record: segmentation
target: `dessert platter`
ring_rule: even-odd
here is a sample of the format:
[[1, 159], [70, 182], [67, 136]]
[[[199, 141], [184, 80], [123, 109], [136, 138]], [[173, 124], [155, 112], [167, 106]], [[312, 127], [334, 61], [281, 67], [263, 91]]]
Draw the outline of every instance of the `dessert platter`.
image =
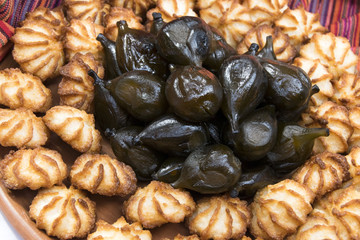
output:
[[320, 24], [318, 15], [306, 11], [301, 7], [289, 9], [287, 0], [66, 0], [54, 10], [41, 7], [26, 15], [12, 38], [13, 50], [0, 65], [0, 209], [14, 228], [25, 239], [130, 239], [181, 240], [212, 239], [216, 240], [239, 239], [245, 240], [256, 239], [332, 239], [337, 240], [360, 239], [360, 112], [360, 78], [357, 67], [359, 61], [346, 38], [336, 36]]

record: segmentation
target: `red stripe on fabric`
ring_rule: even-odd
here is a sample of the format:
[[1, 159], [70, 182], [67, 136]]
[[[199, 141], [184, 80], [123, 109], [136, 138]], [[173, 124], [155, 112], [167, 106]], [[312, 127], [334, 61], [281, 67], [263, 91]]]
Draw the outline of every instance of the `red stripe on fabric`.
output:
[[3, 21], [0, 21], [0, 27], [5, 33], [8, 37], [11, 37], [14, 33], [14, 28], [10, 25], [7, 23]]
[[333, 17], [331, 21], [331, 23], [337, 22], [337, 21], [342, 18], [341, 17], [342, 9], [344, 5], [344, 1], [343, 0], [339, 0], [335, 2], [335, 5], [333, 9], [332, 8], [333, 13]]
[[0, 17], [1, 20], [6, 21], [9, 19], [13, 12], [14, 8], [14, 0], [3, 0], [1, 1], [0, 2], [0, 7], [1, 5], [0, 12], [1, 12]]
[[9, 38], [13, 35], [14, 31], [14, 28], [6, 23], [7, 22], [1, 21], [0, 22], [0, 47], [2, 47], [6, 44], [7, 44]]
[[354, 36], [355, 36], [354, 39], [354, 46], [359, 46], [360, 44], [360, 13], [358, 13], [354, 18], [354, 24], [356, 25], [354, 33], [355, 33]]

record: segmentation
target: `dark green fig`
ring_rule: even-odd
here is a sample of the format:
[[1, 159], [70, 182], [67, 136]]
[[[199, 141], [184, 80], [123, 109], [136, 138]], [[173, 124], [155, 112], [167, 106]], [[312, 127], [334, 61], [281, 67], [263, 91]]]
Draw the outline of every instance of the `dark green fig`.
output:
[[222, 87], [216, 76], [212, 73], [204, 68], [195, 66], [186, 66], [182, 67], [179, 67], [174, 70], [169, 77], [166, 82], [165, 92], [167, 100], [170, 106], [175, 113], [182, 118], [189, 121], [199, 122], [208, 120], [214, 117], [220, 108], [222, 102], [223, 92]]
[[243, 53], [246, 55], [256, 56], [257, 52], [258, 54], [259, 45], [255, 43], [252, 43], [249, 48], [247, 52]]
[[312, 87], [311, 81], [305, 72], [301, 68], [282, 62], [274, 60], [272, 45], [272, 37], [268, 35], [266, 45], [259, 53], [258, 56], [263, 67], [266, 73], [269, 82], [265, 97], [266, 101], [270, 104], [274, 104], [279, 112], [278, 116], [281, 121], [297, 121], [301, 113], [307, 108], [310, 97], [319, 90], [317, 86]]
[[289, 173], [294, 170], [298, 167], [302, 165], [309, 157], [313, 149], [314, 141], [317, 137], [329, 135], [329, 129], [323, 128], [308, 128], [300, 126], [293, 124], [287, 124], [284, 123], [280, 124], [279, 123], [277, 140], [275, 145], [271, 151], [267, 153], [266, 160], [276, 172], [280, 176]]
[[221, 65], [225, 59], [233, 55], [237, 54], [236, 50], [228, 44], [227, 43], [223, 37], [218, 33], [216, 29], [212, 28], [210, 29], [212, 30], [211, 47], [209, 53], [209, 54], [203, 63], [203, 66], [212, 72], [218, 73], [219, 69], [220, 69]]
[[212, 34], [209, 26], [201, 19], [196, 17], [185, 16], [176, 19], [164, 25], [158, 33], [157, 38], [157, 48], [161, 56], [165, 58], [170, 63], [182, 65], [192, 65], [201, 66], [203, 62], [207, 57], [211, 47], [211, 36]]
[[278, 117], [279, 120], [284, 121], [296, 121], [301, 117], [301, 113], [303, 113], [308, 107], [309, 102], [312, 95], [318, 93], [320, 90], [318, 86], [317, 85], [313, 85], [311, 88], [310, 93], [307, 99], [304, 104], [294, 109], [285, 110], [283, 109], [279, 110]]
[[276, 56], [273, 47], [273, 43], [272, 36], [270, 35], [266, 37], [266, 41], [265, 45], [256, 55], [261, 58], [271, 59], [272, 60], [276, 60]]
[[186, 159], [180, 176], [178, 180], [171, 184], [174, 188], [185, 188], [204, 194], [215, 194], [228, 191], [239, 179], [241, 174], [241, 163], [239, 159], [235, 157], [231, 149], [225, 145], [219, 144], [202, 147], [191, 153]]
[[137, 176], [141, 180], [150, 180], [153, 173], [157, 170], [160, 165], [162, 161], [162, 156], [153, 150], [146, 146], [141, 144], [135, 144], [134, 140], [142, 130], [142, 127], [134, 126], [129, 127], [125, 127], [118, 130], [108, 129], [105, 131], [105, 135], [110, 139], [110, 144], [113, 151], [117, 159], [122, 162], [132, 167]]
[[262, 108], [255, 110], [248, 115], [243, 119], [239, 125], [239, 131], [236, 133], [232, 133], [230, 132], [228, 137], [229, 145], [233, 148], [234, 152], [238, 158], [242, 161], [246, 162], [253, 161], [257, 161], [265, 157], [268, 152], [273, 148], [276, 142], [277, 130], [277, 121], [275, 112], [275, 108], [273, 105], [269, 105]]
[[137, 70], [126, 73], [113, 80], [108, 82], [106, 86], [119, 105], [124, 109], [132, 116], [137, 119], [144, 122], [149, 122], [162, 115], [167, 111], [167, 103], [165, 93], [165, 82], [157, 76], [150, 73], [151, 72]]
[[105, 86], [105, 81], [98, 77], [98, 76], [93, 70], [89, 70], [88, 74], [94, 79], [94, 101], [93, 99], [94, 105], [94, 114], [96, 121], [99, 125], [102, 130], [106, 130], [108, 128], [112, 129], [113, 128], [117, 129], [124, 126], [128, 124], [129, 120], [129, 116], [127, 112], [122, 109], [117, 103], [108, 90]]
[[153, 122], [144, 129], [139, 135], [139, 141], [161, 152], [166, 153], [172, 156], [185, 156], [189, 155], [192, 151], [201, 146], [205, 145], [209, 140], [208, 134], [204, 126], [200, 124], [192, 123], [188, 122], [177, 117], [173, 115], [166, 115]]
[[266, 93], [265, 97], [267, 102], [275, 105], [278, 110], [283, 111], [291, 111], [300, 107], [304, 106], [307, 102], [311, 95], [311, 81], [303, 70], [295, 66], [293, 66], [283, 62], [266, 59], [267, 60], [262, 60], [262, 64], [267, 74], [268, 79], [269, 83]]
[[159, 55], [155, 45], [156, 40], [154, 35], [150, 33], [141, 30], [128, 28], [126, 21], [121, 21], [117, 22], [118, 30], [118, 36], [116, 42], [116, 51], [117, 61], [120, 69], [123, 73], [128, 72], [135, 70], [144, 70], [163, 78], [166, 78], [167, 74], [167, 64], [163, 58]]
[[101, 43], [104, 49], [106, 65], [105, 70], [105, 79], [109, 79], [107, 80], [113, 79], [121, 75], [122, 74], [117, 62], [116, 53], [116, 47], [115, 43], [107, 38], [102, 34], [99, 34], [96, 39]]
[[207, 130], [210, 137], [210, 143], [221, 143], [222, 141], [222, 134], [223, 130], [227, 124], [226, 119], [222, 114], [223, 113], [219, 112], [218, 113], [215, 118], [212, 119], [203, 123], [205, 126]]
[[161, 13], [155, 12], [152, 13], [153, 18], [152, 27], [151, 25], [150, 33], [151, 33], [155, 35], [157, 35], [157, 34], [160, 30], [166, 23], [163, 20]]
[[249, 198], [254, 196], [257, 190], [261, 189], [266, 186], [281, 181], [281, 179], [276, 176], [275, 172], [272, 168], [267, 165], [262, 165], [251, 169], [243, 170], [239, 180], [230, 191], [230, 196], [232, 197]]
[[180, 176], [181, 170], [182, 170], [185, 159], [185, 158], [174, 157], [170, 157], [163, 162], [157, 171], [152, 175], [152, 179], [164, 182], [171, 183], [177, 180]]
[[240, 120], [257, 107], [264, 97], [268, 84], [267, 78], [261, 65], [255, 56], [247, 55], [235, 55], [225, 60], [222, 65], [220, 71], [219, 78], [222, 85], [224, 94], [222, 107], [221, 108], [225, 116], [230, 121], [231, 130], [233, 133], [237, 133]]

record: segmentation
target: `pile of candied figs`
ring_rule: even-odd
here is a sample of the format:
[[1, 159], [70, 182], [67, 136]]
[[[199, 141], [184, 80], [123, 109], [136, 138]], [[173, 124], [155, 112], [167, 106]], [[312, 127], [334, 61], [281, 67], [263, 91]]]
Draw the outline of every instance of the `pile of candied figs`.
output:
[[319, 91], [318, 87], [312, 84], [306, 73], [299, 68], [276, 60], [271, 36], [267, 37], [267, 44], [260, 52], [258, 44], [252, 44], [247, 53], [240, 55], [212, 28], [198, 17], [181, 17], [168, 23], [164, 22], [159, 13], [153, 13], [154, 21], [150, 32], [128, 28], [126, 21], [118, 21], [118, 36], [115, 43], [100, 34], [97, 38], [105, 48], [107, 65], [105, 80], [98, 77], [95, 72], [90, 70], [89, 75], [95, 79], [95, 119], [109, 141], [116, 157], [132, 167], [141, 181], [154, 179], [170, 183], [175, 187], [185, 188], [204, 194], [213, 194], [230, 191], [231, 196], [251, 197], [258, 189], [286, 178], [298, 167], [304, 163], [311, 153], [315, 138], [328, 135], [328, 129], [320, 128], [305, 128], [295, 124], [300, 115], [307, 107], [311, 95]]

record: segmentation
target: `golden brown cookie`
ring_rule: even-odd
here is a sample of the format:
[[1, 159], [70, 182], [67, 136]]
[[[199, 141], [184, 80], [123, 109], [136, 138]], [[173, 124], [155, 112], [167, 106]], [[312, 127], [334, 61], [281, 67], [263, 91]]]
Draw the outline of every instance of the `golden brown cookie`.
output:
[[5, 109], [0, 109], [0, 145], [5, 146], [14, 146], [18, 148], [24, 147], [33, 148], [39, 147], [43, 145], [48, 141], [49, 131], [40, 117], [38, 117], [30, 110], [24, 108], [20, 108], [15, 110]]
[[41, 79], [31, 74], [21, 72], [20, 69], [12, 68], [10, 69], [5, 69], [0, 71], [0, 104], [7, 106], [12, 109], [21, 108], [21, 107], [29, 109], [34, 112], [44, 112], [50, 108], [52, 101], [52, 97], [50, 89], [46, 88], [42, 83]]
[[341, 105], [343, 105], [350, 109], [357, 106], [360, 106], [360, 94], [359, 96], [360, 88], [360, 76], [353, 74], [348, 74], [344, 73], [346, 74], [341, 75], [339, 79], [340, 80], [334, 81], [334, 86], [335, 92], [332, 98], [332, 100]]
[[332, 33], [325, 34], [314, 34], [310, 40], [310, 42], [300, 48], [300, 56], [309, 59], [314, 60], [318, 59], [323, 65], [327, 67], [330, 73], [337, 79], [344, 73], [354, 74], [356, 70], [356, 66], [358, 62], [358, 57], [352, 52], [349, 40], [343, 37], [336, 36]]
[[257, 43], [261, 50], [265, 45], [267, 36], [272, 36], [273, 42], [273, 47], [277, 60], [285, 62], [291, 63], [296, 54], [296, 50], [294, 46], [290, 43], [290, 39], [286, 34], [282, 33], [280, 29], [276, 27], [274, 28], [266, 24], [262, 24], [248, 31], [245, 36], [241, 43], [238, 45], [237, 50], [239, 54], [243, 54], [248, 51], [249, 48], [252, 43]]
[[275, 26], [279, 27], [283, 33], [287, 34], [290, 38], [290, 42], [299, 49], [301, 45], [307, 40], [311, 38], [315, 33], [324, 33], [327, 31], [325, 27], [320, 24], [319, 18], [319, 14], [313, 13], [306, 11], [303, 7], [299, 7], [293, 10], [289, 8], [284, 11], [280, 18], [275, 21]]
[[349, 118], [349, 112], [346, 107], [342, 106], [330, 101], [328, 101], [317, 107], [310, 107], [308, 113], [303, 113], [302, 115], [303, 121], [305, 126], [313, 128], [323, 127], [329, 129], [330, 136], [324, 137], [320, 137], [315, 139], [313, 151], [316, 153], [320, 153], [326, 150], [333, 153], [343, 153], [347, 152], [349, 147], [348, 142], [353, 132], [353, 128], [351, 125]]
[[65, 28], [64, 46], [67, 60], [70, 60], [76, 53], [80, 53], [84, 54], [91, 53], [94, 55], [95, 59], [102, 61], [103, 59], [103, 48], [100, 42], [95, 39], [100, 33], [104, 34], [104, 27], [98, 24], [94, 23], [89, 19], [85, 20], [72, 19], [69, 26]]
[[165, 22], [169, 22], [179, 17], [184, 16], [197, 16], [197, 14], [193, 11], [192, 7], [193, 1], [191, 0], [157, 0], [156, 7], [152, 9], [149, 10], [146, 14], [148, 21], [150, 22], [154, 21], [153, 20], [152, 12], [157, 12], [162, 14], [162, 17]]
[[4, 159], [0, 161], [0, 175], [5, 186], [10, 189], [22, 189], [28, 187], [33, 190], [43, 187], [48, 188], [54, 185], [61, 185], [63, 180], [67, 177], [67, 167], [60, 154], [57, 151], [39, 147], [35, 149], [23, 149], [16, 151], [12, 151], [4, 157]]
[[250, 14], [253, 22], [257, 25], [263, 23], [271, 23], [277, 19], [287, 8], [288, 10], [288, 0], [244, 0], [243, 5], [249, 9], [250, 9]]
[[35, 18], [31, 19], [28, 19], [23, 22], [21, 27], [16, 28], [14, 36], [11, 38], [14, 43], [14, 48], [12, 52], [15, 61], [19, 64], [21, 69], [38, 77], [44, 81], [48, 78], [56, 77], [59, 73], [59, 69], [65, 63], [65, 58], [60, 32], [62, 32], [60, 24], [55, 26], [47, 21], [39, 21]]
[[[172, 239], [175, 240], [199, 240], [201, 239], [197, 236], [199, 235], [193, 234], [195, 235], [184, 236], [180, 234], [178, 234]], [[167, 238], [163, 238], [160, 240], [172, 240], [168, 238]]]
[[208, 8], [212, 6], [215, 1], [216, 3], [216, 0], [198, 0], [196, 3], [196, 9], [200, 9], [199, 10]]
[[344, 240], [341, 235], [337, 230], [335, 224], [337, 223], [335, 219], [322, 208], [321, 209], [317, 204], [314, 209], [308, 217], [305, 224], [298, 229], [296, 233], [287, 238], [287, 240]]
[[101, 148], [100, 142], [101, 140], [101, 136], [99, 131], [95, 129], [95, 122], [93, 114], [88, 114], [84, 111], [68, 106], [54, 106], [46, 112], [46, 114], [43, 118], [45, 123], [51, 131], [55, 132], [60, 138], [71, 146], [71, 147], [80, 152], [95, 153], [99, 152]]
[[328, 152], [326, 151], [319, 154], [312, 156], [308, 161], [295, 172], [292, 178], [296, 181], [306, 186], [310, 189], [316, 194], [316, 198], [320, 198], [327, 193], [332, 191], [340, 187], [343, 182], [349, 180], [350, 176], [349, 169], [349, 165], [345, 157], [339, 154]]
[[311, 190], [305, 186], [293, 180], [287, 179], [273, 185], [269, 185], [256, 193], [253, 203], [251, 205], [252, 216], [250, 224], [250, 231], [255, 237], [259, 237], [265, 239], [282, 239], [286, 236], [295, 232], [298, 227], [305, 223], [307, 215], [313, 210], [311, 204], [315, 196]]
[[109, 12], [110, 6], [109, 4], [105, 3], [105, 1], [103, 0], [64, 0], [64, 7], [66, 11], [68, 20], [75, 19], [84, 20], [89, 19], [93, 22], [97, 24], [103, 25], [105, 15]]
[[43, 23], [43, 24], [51, 26], [51, 28], [55, 30], [56, 35], [60, 37], [61, 38], [64, 32], [64, 27], [68, 24], [65, 18], [63, 11], [61, 7], [59, 7], [52, 9], [47, 8], [43, 7], [39, 7], [34, 10], [34, 11], [26, 13], [26, 17], [24, 21], [21, 23], [22, 25], [26, 24], [26, 21], [35, 21], [38, 23]]
[[345, 156], [347, 161], [349, 165], [349, 170], [351, 179], [352, 178], [354, 178], [360, 175], [360, 147], [358, 146], [354, 146], [349, 153]]
[[59, 85], [58, 90], [58, 94], [60, 97], [60, 105], [65, 105], [74, 107], [83, 110], [87, 112], [91, 112], [92, 108], [92, 104], [94, 96], [94, 91], [93, 78], [88, 75], [88, 71], [91, 69], [95, 71], [101, 79], [104, 77], [104, 68], [101, 63], [102, 62], [97, 61], [91, 53], [84, 54], [76, 53], [69, 63], [64, 66], [60, 69], [60, 73], [63, 77]]
[[112, 7], [110, 10], [109, 15], [108, 13], [105, 17], [105, 35], [106, 37], [114, 42], [116, 42], [117, 37], [118, 33], [118, 28], [116, 24], [117, 22], [121, 20], [125, 20], [127, 23], [129, 28], [143, 30], [145, 30], [144, 26], [141, 23], [142, 19], [140, 17], [136, 16], [134, 12], [130, 9], [119, 7]]
[[359, 177], [357, 177], [343, 184], [343, 187], [328, 194], [322, 199], [314, 204], [314, 209], [305, 224], [300, 227], [295, 235], [289, 239], [293, 240], [327, 239], [342, 240], [359, 239], [360, 235], [360, 222], [356, 220], [360, 218], [360, 210], [359, 206], [360, 198], [360, 181]]
[[207, 197], [200, 199], [197, 203], [194, 213], [188, 217], [187, 222], [191, 233], [195, 233], [199, 235], [201, 239], [225, 240], [228, 239], [240, 239], [245, 233], [250, 221], [250, 212], [246, 201], [242, 201], [238, 198], [232, 198], [227, 195], [222, 195], [220, 196]]
[[360, 147], [360, 107], [354, 107], [349, 110], [349, 117], [350, 123], [353, 129], [353, 132], [348, 141], [349, 147], [350, 150], [355, 147]]
[[168, 223], [178, 223], [183, 221], [185, 217], [191, 215], [195, 208], [195, 203], [190, 194], [190, 193], [180, 189], [175, 189], [169, 184], [157, 181], [153, 181], [143, 188], [139, 188], [124, 204], [124, 208], [126, 219], [132, 222], [139, 222], [146, 228], [153, 228]]
[[131, 167], [124, 164], [124, 163], [110, 157], [110, 156], [103, 154], [83, 154], [77, 158], [74, 164], [71, 166], [70, 177], [72, 185], [78, 188], [87, 190], [94, 194], [110, 196], [116, 195], [125, 196], [134, 192], [136, 188], [136, 184], [137, 180], [134, 172]]
[[120, 217], [114, 224], [110, 224], [100, 219], [96, 224], [96, 231], [88, 235], [87, 240], [112, 240], [116, 239], [123, 240], [121, 239], [132, 240], [151, 240], [152, 238], [151, 232], [148, 230], [143, 230], [141, 224], [137, 222], [132, 224], [127, 223], [124, 217]]
[[110, 2], [111, 6], [116, 7], [120, 7], [130, 9], [132, 9], [135, 14], [140, 17], [145, 18], [146, 13], [150, 8], [151, 7], [155, 6], [155, 5], [158, 0], [110, 0]]
[[240, 4], [237, 0], [219, 0], [214, 2], [211, 6], [205, 9], [200, 10], [200, 17], [207, 23], [211, 26], [217, 29], [222, 35], [228, 44], [235, 48], [240, 42], [248, 31], [255, 25], [250, 16], [249, 9]]
[[55, 186], [51, 188], [40, 190], [31, 203], [29, 213], [30, 217], [36, 222], [36, 226], [40, 229], [44, 229], [49, 236], [54, 236], [63, 239], [79, 238], [86, 237], [87, 235], [93, 227], [95, 222], [95, 203], [85, 196], [83, 192], [72, 187], [68, 188], [64, 186]]

